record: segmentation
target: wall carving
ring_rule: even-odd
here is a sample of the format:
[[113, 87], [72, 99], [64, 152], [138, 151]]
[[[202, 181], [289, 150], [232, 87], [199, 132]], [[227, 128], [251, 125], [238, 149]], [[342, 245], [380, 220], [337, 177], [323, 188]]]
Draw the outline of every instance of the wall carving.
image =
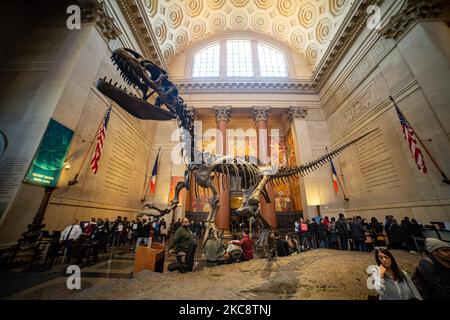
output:
[[81, 15], [83, 23], [94, 23], [102, 35], [108, 40], [112, 40], [117, 38], [121, 33], [121, 32], [114, 23], [114, 19], [106, 14], [105, 2], [95, 3], [87, 2], [82, 7], [82, 13]]
[[381, 39], [374, 44], [372, 49], [361, 60], [354, 68], [343, 83], [339, 86], [335, 88], [335, 92], [325, 104], [325, 108], [329, 114], [339, 107], [357, 87], [365, 77], [367, 77], [380, 62], [389, 51], [391, 46]]
[[[157, 17], [156, 13], [159, 0], [150, 0], [142, 4], [142, 7], [137, 3], [133, 1], [121, 0], [117, 0], [117, 3], [132, 33], [136, 40], [143, 55], [162, 68], [168, 70], [167, 65], [160, 46], [158, 46], [158, 40], [153, 29], [154, 25], [150, 26], [148, 19], [143, 18], [147, 16], [152, 20], [152, 24], [155, 20], [153, 18]], [[152, 15], [153, 11], [156, 14]]]
[[384, 28], [380, 30], [380, 34], [387, 38], [392, 38], [396, 39], [406, 33], [409, 28], [416, 22], [421, 19], [440, 18], [445, 8], [450, 8], [450, 2], [443, 0], [429, 0], [425, 1], [411, 0], [407, 0], [398, 14], [392, 16], [388, 24]]
[[373, 106], [373, 102], [372, 102], [374, 94], [373, 89], [373, 83], [370, 83], [368, 87], [362, 91], [362, 93], [345, 107], [342, 112], [347, 121], [349, 125], [353, 124], [356, 120], [360, 118], [370, 110], [371, 110]]
[[176, 84], [180, 92], [184, 94], [195, 93], [203, 93], [212, 92], [216, 93], [225, 92], [243, 92], [274, 93], [274, 92], [288, 94], [298, 94], [304, 92], [313, 93], [317, 93], [310, 82], [287, 81], [279, 82], [226, 82], [204, 81], [178, 81]]
[[305, 119], [307, 115], [307, 108], [298, 106], [290, 106], [288, 110], [288, 118], [291, 123], [296, 119]]

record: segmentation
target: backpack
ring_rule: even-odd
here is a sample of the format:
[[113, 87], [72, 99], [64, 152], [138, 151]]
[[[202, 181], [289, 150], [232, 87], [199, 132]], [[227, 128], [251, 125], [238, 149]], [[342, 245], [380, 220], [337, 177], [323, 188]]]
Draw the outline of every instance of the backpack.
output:
[[301, 231], [303, 232], [307, 232], [308, 230], [308, 225], [305, 223], [301, 223], [300, 226]]

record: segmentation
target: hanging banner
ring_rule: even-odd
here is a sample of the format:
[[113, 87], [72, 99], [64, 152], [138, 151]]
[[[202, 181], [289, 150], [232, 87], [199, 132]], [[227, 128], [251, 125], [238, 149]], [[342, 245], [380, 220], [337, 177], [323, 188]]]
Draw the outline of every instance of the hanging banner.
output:
[[30, 167], [24, 179], [24, 182], [35, 185], [47, 187], [56, 187], [63, 167], [73, 134], [73, 131], [64, 126], [52, 119], [50, 119], [49, 123]]
[[[178, 183], [178, 182], [182, 182], [184, 181], [184, 177], [182, 176], [173, 176], [171, 177], [170, 190], [168, 202], [170, 206], [170, 203], [173, 198], [174, 198], [175, 194], [175, 188]], [[180, 192], [179, 197], [179, 207], [182, 207], [183, 203], [183, 192]]]

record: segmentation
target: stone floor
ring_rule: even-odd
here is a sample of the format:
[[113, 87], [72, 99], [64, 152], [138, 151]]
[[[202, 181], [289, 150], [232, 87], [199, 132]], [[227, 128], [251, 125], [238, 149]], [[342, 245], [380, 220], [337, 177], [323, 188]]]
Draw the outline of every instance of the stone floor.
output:
[[[287, 257], [282, 257], [270, 262], [262, 258], [237, 264], [225, 265], [208, 268], [199, 251], [197, 255], [196, 272], [184, 274], [176, 273], [157, 273], [145, 271], [132, 275], [132, 254], [126, 253], [114, 259], [111, 263], [106, 262], [82, 270], [82, 290], [68, 290], [66, 286], [66, 276], [60, 276], [10, 296], [6, 299], [201, 299], [347, 299], [365, 300], [370, 295], [375, 295], [374, 291], [367, 288], [367, 267], [375, 263], [373, 253], [319, 249]], [[392, 250], [402, 269], [411, 274], [422, 256], [402, 251]], [[165, 265], [174, 260], [168, 256]]]

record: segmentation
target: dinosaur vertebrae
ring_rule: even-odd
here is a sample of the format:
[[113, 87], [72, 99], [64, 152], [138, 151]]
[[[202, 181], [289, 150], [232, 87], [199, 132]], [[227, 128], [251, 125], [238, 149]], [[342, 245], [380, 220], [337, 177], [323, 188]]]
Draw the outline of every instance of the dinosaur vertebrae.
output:
[[330, 161], [341, 153], [346, 149], [355, 144], [371, 133], [376, 130], [373, 130], [330, 152], [313, 161], [307, 163], [299, 166], [289, 167], [282, 167], [273, 175], [271, 177], [270, 183], [273, 185], [278, 185], [282, 183], [288, 183], [294, 179], [297, 179], [317, 170], [320, 167]]

